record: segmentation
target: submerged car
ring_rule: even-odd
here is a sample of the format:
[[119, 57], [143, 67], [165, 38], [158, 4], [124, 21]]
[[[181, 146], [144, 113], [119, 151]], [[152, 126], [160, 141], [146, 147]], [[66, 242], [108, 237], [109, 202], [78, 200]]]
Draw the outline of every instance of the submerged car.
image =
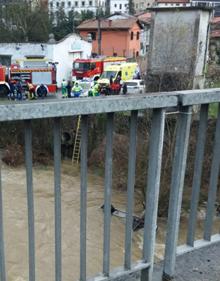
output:
[[140, 94], [145, 92], [145, 85], [143, 80], [135, 79], [131, 80], [128, 80], [123, 83], [126, 83], [127, 89], [127, 93], [130, 94]]

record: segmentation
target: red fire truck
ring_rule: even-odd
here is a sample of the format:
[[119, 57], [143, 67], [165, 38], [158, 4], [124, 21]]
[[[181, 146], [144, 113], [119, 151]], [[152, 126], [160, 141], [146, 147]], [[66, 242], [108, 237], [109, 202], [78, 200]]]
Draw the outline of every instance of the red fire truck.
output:
[[104, 70], [105, 70], [106, 66], [114, 64], [120, 64], [126, 62], [126, 58], [122, 57], [101, 57], [97, 58], [81, 59], [76, 59], [73, 63], [73, 69], [72, 73], [73, 79], [93, 78], [96, 76], [101, 75]]
[[44, 84], [47, 86], [50, 93], [55, 93], [57, 88], [56, 81], [56, 65], [52, 63], [50, 64], [49, 64], [47, 59], [41, 58], [35, 58], [27, 57], [27, 58], [23, 60], [19, 60], [16, 64], [12, 64], [10, 68], [9, 79], [12, 80], [20, 80], [22, 84], [26, 84], [27, 81], [30, 81], [35, 87], [40, 84]]
[[4, 66], [0, 65], [0, 97], [4, 97], [8, 95], [10, 87], [9, 86], [9, 85], [6, 81], [6, 67]]

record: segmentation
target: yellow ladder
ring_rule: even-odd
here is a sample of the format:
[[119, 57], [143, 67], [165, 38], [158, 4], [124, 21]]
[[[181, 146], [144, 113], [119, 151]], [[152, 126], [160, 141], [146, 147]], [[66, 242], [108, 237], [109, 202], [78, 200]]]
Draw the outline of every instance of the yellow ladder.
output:
[[74, 146], [73, 148], [72, 163], [74, 163], [74, 162], [78, 164], [79, 163], [80, 155], [81, 138], [81, 115], [79, 115], [78, 118], [77, 122], [77, 126], [76, 130]]

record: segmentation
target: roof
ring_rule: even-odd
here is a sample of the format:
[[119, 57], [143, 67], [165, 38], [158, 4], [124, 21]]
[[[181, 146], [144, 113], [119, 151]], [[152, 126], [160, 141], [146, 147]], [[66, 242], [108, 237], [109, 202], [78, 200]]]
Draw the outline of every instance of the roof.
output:
[[216, 38], [220, 37], [220, 30], [213, 30], [212, 32], [211, 30], [210, 37], [212, 38]]
[[[101, 29], [106, 29], [110, 30], [115, 29], [128, 29], [132, 28], [135, 23], [136, 23], [142, 28], [137, 18], [135, 18], [131, 17], [133, 18], [123, 19], [109, 20], [107, 19], [101, 20]], [[79, 30], [86, 30], [97, 29], [98, 27], [98, 20], [94, 19], [92, 20], [87, 20], [81, 23], [77, 28]]]
[[179, 3], [190, 3], [190, 0], [156, 0], [157, 3], [168, 3], [172, 4]]
[[220, 16], [216, 17], [213, 17], [210, 21], [211, 25], [212, 24], [220, 23]]
[[152, 13], [148, 12], [143, 12], [145, 13], [140, 13], [135, 15], [138, 19], [140, 21], [144, 23], [150, 24], [152, 17]]

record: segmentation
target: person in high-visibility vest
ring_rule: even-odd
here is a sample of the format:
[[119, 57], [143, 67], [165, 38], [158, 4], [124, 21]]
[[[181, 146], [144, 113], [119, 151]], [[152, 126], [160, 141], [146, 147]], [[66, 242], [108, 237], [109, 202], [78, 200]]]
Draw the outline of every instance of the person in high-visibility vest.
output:
[[80, 83], [76, 82], [75, 83], [72, 89], [73, 97], [79, 97], [82, 92], [82, 87], [78, 84]]
[[62, 98], [67, 98], [68, 97], [67, 90], [67, 82], [64, 78], [61, 83]]
[[95, 80], [94, 85], [91, 90], [90, 90], [88, 95], [91, 96], [95, 97], [93, 96], [99, 96], [100, 94], [100, 86]]

